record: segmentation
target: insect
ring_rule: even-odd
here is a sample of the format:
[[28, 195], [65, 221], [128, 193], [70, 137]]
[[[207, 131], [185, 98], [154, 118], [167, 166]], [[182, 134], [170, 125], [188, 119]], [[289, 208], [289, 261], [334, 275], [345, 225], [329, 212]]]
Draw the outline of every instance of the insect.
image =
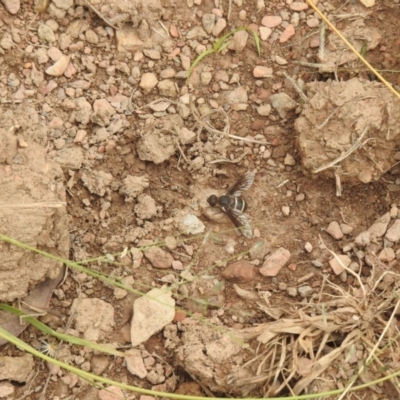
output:
[[212, 207], [218, 206], [226, 213], [233, 223], [242, 233], [246, 238], [252, 238], [252, 230], [247, 217], [244, 213], [246, 207], [246, 203], [241, 197], [242, 192], [248, 190], [253, 183], [255, 176], [255, 172], [248, 172], [243, 176], [222, 196], [211, 195], [207, 200], [208, 204]]

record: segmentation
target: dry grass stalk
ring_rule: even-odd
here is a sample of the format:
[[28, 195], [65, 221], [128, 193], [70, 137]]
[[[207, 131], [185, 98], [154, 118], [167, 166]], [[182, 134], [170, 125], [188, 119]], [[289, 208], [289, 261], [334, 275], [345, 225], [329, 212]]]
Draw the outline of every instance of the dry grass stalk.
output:
[[[372, 266], [371, 275], [364, 284], [358, 275], [355, 280], [360, 286], [362, 294], [361, 298], [354, 295], [358, 290], [347, 291], [327, 279], [324, 280], [320, 293], [306, 305], [290, 314], [290, 318], [285, 318], [259, 326], [253, 330], [248, 329], [241, 331], [243, 340], [256, 337], [257, 346], [254, 357], [243, 366], [254, 370], [254, 376], [235, 380], [231, 382], [239, 387], [248, 387], [249, 394], [255, 386], [263, 386], [263, 397], [274, 396], [288, 390], [294, 396], [305, 392], [310, 393], [314, 390], [322, 390], [346, 387], [346, 394], [358, 380], [369, 382], [373, 379], [369, 375], [391, 377], [400, 364], [400, 346], [398, 342], [399, 333], [396, 329], [393, 320], [396, 310], [392, 306], [400, 307], [400, 296], [393, 288], [396, 282], [399, 276], [388, 270], [383, 270], [380, 263]], [[331, 376], [341, 376], [341, 380], [331, 381]], [[387, 360], [391, 357], [393, 361], [389, 366]], [[347, 371], [354, 371], [350, 378]], [[304, 365], [309, 366], [306, 372]], [[391, 309], [391, 317], [387, 316]]]

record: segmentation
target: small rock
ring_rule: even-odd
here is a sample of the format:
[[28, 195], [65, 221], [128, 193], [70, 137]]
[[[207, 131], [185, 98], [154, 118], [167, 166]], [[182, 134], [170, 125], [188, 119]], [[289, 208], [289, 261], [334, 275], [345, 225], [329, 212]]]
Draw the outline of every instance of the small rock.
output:
[[128, 370], [132, 375], [137, 376], [141, 379], [144, 379], [147, 375], [147, 371], [142, 358], [140, 350], [135, 349], [131, 349], [125, 352], [125, 359], [126, 365]]
[[319, 21], [318, 18], [314, 18], [316, 17], [312, 18], [311, 18], [306, 21], [307, 26], [311, 28], [314, 28], [318, 26], [319, 25]]
[[70, 148], [65, 148], [58, 151], [54, 160], [59, 164], [62, 168], [67, 169], [77, 170], [81, 168], [84, 159], [84, 155], [82, 149], [78, 147], [72, 147]]
[[217, 37], [217, 36], [221, 35], [220, 34], [225, 28], [227, 24], [226, 20], [223, 18], [219, 18], [216, 23], [212, 31], [213, 36]]
[[339, 223], [335, 221], [332, 221], [326, 230], [326, 232], [330, 234], [334, 239], [338, 240], [342, 239], [344, 235], [340, 228]]
[[295, 35], [295, 29], [293, 25], [291, 24], [289, 24], [282, 33], [279, 40], [281, 42], [279, 43], [284, 43], [290, 39], [291, 37]]
[[263, 260], [266, 255], [271, 251], [271, 247], [269, 243], [267, 241], [261, 240], [260, 240], [251, 247], [249, 251], [250, 257], [253, 260], [258, 259]]
[[348, 235], [349, 234], [353, 231], [353, 227], [347, 224], [341, 223], [340, 226], [340, 228], [344, 235]]
[[299, 12], [303, 11], [307, 9], [308, 9], [308, 5], [305, 3], [297, 1], [294, 1], [294, 2], [290, 4], [289, 8], [294, 11]]
[[336, 275], [340, 275], [340, 274], [346, 269], [344, 268], [349, 266], [351, 262], [351, 259], [346, 255], [337, 255], [337, 257], [338, 258], [334, 257], [329, 261], [329, 263], [333, 271]]
[[276, 55], [275, 58], [275, 62], [280, 65], [286, 65], [289, 63], [286, 60], [281, 57]]
[[[215, 15], [213, 14], [209, 14], [205, 13], [202, 17], [202, 24], [205, 32], [210, 35], [212, 34], [215, 24]], [[207, 36], [206, 34], [205, 37]]]
[[44, 24], [40, 24], [38, 30], [38, 35], [40, 39], [45, 41], [48, 43], [52, 43], [56, 41], [56, 38], [54, 33], [52, 29], [48, 26]]
[[93, 194], [103, 197], [106, 193], [114, 179], [112, 175], [103, 171], [88, 170], [82, 173], [81, 179], [85, 187]]
[[271, 95], [270, 98], [272, 107], [276, 110], [281, 118], [286, 118], [288, 112], [293, 110], [297, 107], [297, 103], [292, 99], [285, 93], [281, 92], [283, 93], [279, 93]]
[[147, 92], [151, 91], [158, 83], [158, 81], [157, 76], [153, 73], [149, 73], [151, 72], [147, 73], [144, 73], [141, 78], [141, 80], [139, 84], [139, 86]]
[[67, 10], [73, 6], [74, 2], [73, 0], [53, 0], [53, 2], [57, 8], [62, 9], [60, 10]]
[[180, 56], [182, 67], [185, 71], [188, 71], [190, 68], [190, 57], [187, 56], [181, 53]]
[[312, 36], [309, 43], [309, 47], [312, 48], [318, 48], [320, 45], [320, 40], [319, 35], [315, 35], [313, 36]]
[[364, 183], [368, 183], [371, 182], [373, 175], [374, 170], [371, 168], [367, 168], [363, 170], [358, 174], [358, 176], [359, 180]]
[[288, 153], [287, 153], [284, 160], [284, 165], [290, 166], [294, 166], [296, 163], [296, 162], [292, 155]]
[[371, 234], [378, 238], [383, 236], [385, 233], [389, 224], [391, 217], [390, 213], [388, 212], [382, 216], [369, 227], [368, 230]]
[[155, 268], [162, 269], [166, 269], [171, 267], [173, 260], [173, 258], [170, 253], [158, 247], [154, 246], [143, 250], [144, 255], [152, 265]]
[[0, 41], [0, 46], [5, 50], [10, 50], [14, 45], [14, 43], [11, 34], [8, 32], [4, 32]]
[[309, 242], [307, 242], [304, 247], [307, 252], [310, 253], [312, 252], [313, 248], [312, 244]]
[[124, 395], [121, 388], [120, 388], [116, 386], [107, 386], [107, 388], [98, 391], [98, 399], [101, 400], [114, 400], [119, 399], [124, 397]]
[[212, 78], [212, 76], [211, 72], [202, 72], [200, 75], [200, 79], [202, 84], [204, 85], [208, 85], [210, 82]]
[[271, 105], [269, 104], [265, 104], [267, 105], [262, 105], [257, 108], [257, 113], [261, 116], [268, 116], [270, 114], [271, 110]]
[[289, 216], [290, 214], [290, 207], [288, 206], [282, 206], [282, 214], [285, 216]]
[[314, 290], [311, 286], [307, 285], [306, 285], [298, 288], [297, 290], [299, 294], [302, 298], [306, 298], [310, 296], [314, 291]]
[[289, 287], [287, 290], [288, 295], [291, 297], [296, 297], [298, 293], [296, 288], [294, 287]]
[[128, 175], [123, 179], [122, 184], [120, 189], [120, 193], [125, 196], [125, 202], [131, 202], [142, 193], [145, 189], [149, 187], [149, 181], [147, 177], [143, 176], [134, 176]]
[[360, 247], [365, 247], [369, 245], [371, 241], [371, 233], [367, 231], [364, 231], [359, 234], [359, 236], [358, 234], [354, 240], [355, 244]]
[[263, 66], [256, 66], [253, 70], [253, 76], [256, 78], [272, 77], [273, 70], [270, 68]]
[[390, 218], [396, 218], [398, 214], [398, 210], [399, 211], [396, 205], [395, 204], [393, 205], [392, 206], [390, 210]]
[[15, 398], [15, 396], [13, 396], [15, 391], [14, 387], [11, 383], [7, 382], [1, 382], [0, 385], [0, 398]]
[[167, 68], [162, 71], [161, 70], [160, 77], [163, 79], [167, 79], [175, 77], [176, 73], [176, 72], [173, 68], [169, 67], [171, 68]]
[[384, 248], [379, 255], [379, 259], [383, 261], [388, 263], [394, 260], [395, 258], [395, 253], [393, 249], [391, 248]]
[[288, 250], [281, 247], [268, 257], [267, 258], [260, 269], [260, 273], [264, 276], [276, 276], [288, 261], [290, 257], [290, 253]]
[[83, 298], [81, 299], [74, 299], [73, 303], [75, 327], [76, 331], [83, 333], [83, 337], [87, 340], [95, 341], [96, 342], [103, 339], [112, 331], [115, 324], [114, 317], [114, 309], [109, 303], [97, 298]]
[[158, 212], [160, 208], [161, 207], [157, 207], [156, 204], [155, 200], [149, 195], [145, 193], [143, 193], [139, 195], [137, 199], [137, 203], [134, 208], [134, 213], [135, 211], [136, 216], [142, 220], [148, 220], [157, 215]]
[[176, 149], [175, 145], [170, 135], [165, 135], [161, 133], [155, 132], [150, 132], [139, 139], [136, 147], [139, 158], [143, 161], [151, 161], [156, 164], [160, 164], [165, 161], [169, 159], [175, 153]]
[[226, 94], [226, 99], [227, 103], [231, 105], [239, 103], [247, 103], [248, 99], [247, 91], [246, 90], [243, 86], [240, 86], [235, 89], [231, 91]]
[[241, 31], [235, 32], [234, 36], [233, 37], [233, 47], [235, 51], [239, 53], [243, 51], [246, 46], [249, 35], [249, 33], [247, 31], [243, 30]]
[[279, 16], [266, 16], [262, 18], [261, 24], [264, 26], [269, 28], [273, 28], [279, 26], [282, 22], [282, 18]]
[[91, 122], [101, 126], [105, 126], [109, 125], [110, 121], [110, 118], [116, 113], [116, 109], [113, 107], [111, 105], [106, 99], [97, 99], [93, 104], [93, 113], [90, 117]]
[[188, 214], [183, 217], [183, 218], [179, 225], [180, 226], [180, 230], [185, 234], [190, 234], [194, 235], [202, 233], [205, 229], [205, 225], [203, 223], [198, 217], [193, 214]]
[[157, 87], [160, 95], [166, 97], [175, 97], [177, 93], [176, 90], [175, 84], [172, 80], [168, 79], [164, 79], [157, 84]]
[[0, 356], [0, 381], [6, 380], [11, 381], [22, 382], [20, 383], [26, 382], [30, 373], [31, 373], [34, 368], [33, 357], [31, 354], [26, 354], [19, 357], [4, 356]]
[[257, 119], [253, 121], [250, 126], [250, 129], [254, 131], [259, 131], [264, 128], [265, 122], [265, 120], [261, 119]]
[[90, 29], [85, 32], [85, 38], [88, 43], [93, 44], [95, 45], [99, 43], [99, 38], [97, 34], [92, 30]]
[[11, 14], [17, 14], [20, 9], [20, 0], [1, 0], [1, 2], [6, 10]]
[[177, 28], [176, 25], [171, 25], [169, 31], [172, 37], [175, 38], [179, 37], [179, 33]]
[[400, 219], [397, 219], [394, 223], [388, 230], [386, 233], [385, 238], [390, 241], [394, 243], [399, 241], [400, 239]]
[[143, 49], [143, 54], [147, 57], [153, 60], [159, 60], [161, 59], [161, 55], [159, 51], [154, 49]]
[[196, 26], [190, 30], [186, 35], [186, 39], [189, 40], [198, 39], [202, 39], [208, 37], [207, 33], [206, 32], [203, 28], [199, 26]]
[[253, 265], [249, 262], [244, 260], [240, 260], [231, 264], [224, 269], [221, 274], [223, 278], [230, 282], [237, 283], [245, 283], [252, 282], [255, 277], [255, 270]]
[[245, 20], [247, 15], [247, 14], [246, 10], [240, 10], [239, 13], [239, 19], [241, 20]]
[[63, 55], [57, 62], [45, 70], [46, 74], [50, 75], [51, 76], [62, 76], [66, 70], [70, 61], [70, 57]]
[[126, 26], [122, 29], [118, 29], [115, 34], [117, 47], [117, 51], [121, 53], [130, 52], [134, 53], [138, 51], [143, 49], [144, 45], [144, 42], [140, 40], [139, 36], [136, 30], [130, 26]]
[[261, 40], [265, 41], [269, 38], [272, 33], [272, 29], [267, 27], [260, 26], [259, 28], [260, 36]]
[[167, 289], [161, 289], [155, 288], [150, 291], [144, 296], [136, 300], [135, 301], [133, 307], [133, 316], [131, 326], [131, 337], [132, 347], [135, 347], [149, 339], [151, 336], [160, 331], [167, 325], [173, 321], [175, 314], [175, 301], [172, 297], [171, 291]]
[[196, 141], [196, 137], [197, 137], [196, 133], [190, 130], [185, 127], [182, 127], [179, 132], [178, 137], [179, 135], [179, 141], [183, 144], [188, 144], [193, 143]]

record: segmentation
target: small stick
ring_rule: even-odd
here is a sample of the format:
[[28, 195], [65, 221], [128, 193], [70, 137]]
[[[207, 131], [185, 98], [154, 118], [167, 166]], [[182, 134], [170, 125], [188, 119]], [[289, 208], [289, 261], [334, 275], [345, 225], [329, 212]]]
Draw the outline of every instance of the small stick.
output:
[[321, 23], [320, 34], [320, 39], [319, 48], [318, 57], [321, 62], [324, 60], [325, 56], [325, 36], [326, 26], [324, 22]]
[[305, 275], [297, 280], [297, 284], [298, 282], [299, 284], [304, 282], [312, 278], [315, 274], [312, 272], [310, 273], [309, 273]]
[[168, 38], [170, 35], [168, 30], [161, 20], [158, 20], [158, 22], [164, 30], [166, 33]]
[[335, 175], [336, 189], [336, 195], [337, 197], [341, 197], [342, 193], [342, 186], [340, 176], [335, 170], [334, 175]]
[[230, 20], [232, 5], [232, 0], [229, 0], [229, 4], [228, 9], [227, 18], [228, 22]]
[[293, 87], [303, 100], [304, 102], [308, 102], [309, 99], [291, 76], [290, 76], [285, 72], [283, 72], [283, 73], [285, 77]]
[[168, 37], [167, 36], [155, 29], [157, 28], [153, 27], [152, 26], [152, 30], [162, 37], [164, 38]]

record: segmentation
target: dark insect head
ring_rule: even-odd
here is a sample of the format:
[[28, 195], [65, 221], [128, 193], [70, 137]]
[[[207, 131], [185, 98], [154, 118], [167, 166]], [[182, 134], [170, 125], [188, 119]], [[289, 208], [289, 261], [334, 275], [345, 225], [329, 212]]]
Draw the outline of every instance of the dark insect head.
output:
[[218, 197], [216, 195], [213, 195], [209, 196], [207, 200], [208, 204], [212, 207], [215, 207], [217, 205], [218, 201]]

